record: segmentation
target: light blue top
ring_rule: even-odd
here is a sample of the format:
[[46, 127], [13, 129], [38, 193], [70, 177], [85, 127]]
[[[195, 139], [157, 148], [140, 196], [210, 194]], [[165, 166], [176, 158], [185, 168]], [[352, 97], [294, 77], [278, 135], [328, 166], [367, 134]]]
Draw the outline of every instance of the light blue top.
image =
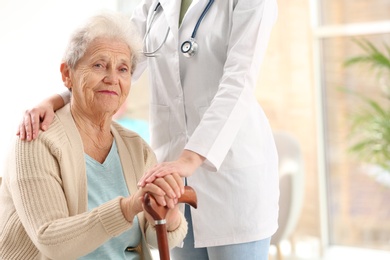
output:
[[116, 120], [116, 122], [120, 124], [124, 127], [137, 133], [148, 143], [150, 144], [150, 140], [149, 125], [147, 121], [138, 119], [134, 119], [125, 117], [123, 117]]
[[[101, 164], [86, 154], [85, 154], [88, 189], [88, 210], [92, 210], [98, 206], [119, 196], [127, 197], [129, 194], [125, 181], [120, 160], [115, 140], [106, 159], [103, 164]], [[120, 235], [112, 238], [95, 250], [87, 255], [78, 259], [86, 260], [115, 259], [115, 260], [124, 259], [139, 260], [140, 256], [135, 252], [130, 252], [126, 251], [126, 247], [136, 247], [140, 242], [142, 235], [139, 226], [137, 217], [135, 217], [132, 228]]]

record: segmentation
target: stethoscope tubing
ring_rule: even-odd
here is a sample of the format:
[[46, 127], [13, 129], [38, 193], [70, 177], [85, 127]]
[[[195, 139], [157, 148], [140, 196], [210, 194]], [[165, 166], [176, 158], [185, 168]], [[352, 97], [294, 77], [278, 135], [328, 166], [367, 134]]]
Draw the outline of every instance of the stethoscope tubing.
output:
[[202, 13], [197, 22], [194, 28], [193, 32], [191, 36], [192, 39], [195, 39], [196, 34], [201, 22], [206, 14], [210, 8], [214, 1], [215, 0], [209, 0], [209, 1]]
[[[169, 34], [170, 29], [169, 25], [163, 40], [159, 46], [153, 51], [148, 52], [146, 49], [146, 41], [151, 29], [153, 23], [159, 8], [161, 7], [161, 3], [159, 1], [153, 11], [153, 14], [147, 26], [147, 30], [143, 39], [143, 45], [144, 51], [143, 49], [143, 54], [148, 57], [153, 57], [157, 56], [155, 55], [162, 47], [166, 41]], [[204, 17], [209, 10], [214, 1], [215, 0], [209, 0], [209, 1], [198, 20], [195, 26], [191, 36], [191, 41], [195, 41], [195, 37], [199, 27]]]
[[143, 41], [143, 54], [147, 57], [153, 57], [157, 56], [155, 55], [162, 47], [166, 41], [169, 34], [170, 28], [169, 26], [163, 40], [160, 45], [156, 48], [156, 50], [149, 52], [146, 49], [146, 41], [151, 29], [151, 27], [153, 23], [157, 13], [158, 9], [161, 5], [160, 2], [158, 2], [153, 12], [153, 14], [151, 18], [149, 23], [147, 25], [147, 30], [144, 36]]

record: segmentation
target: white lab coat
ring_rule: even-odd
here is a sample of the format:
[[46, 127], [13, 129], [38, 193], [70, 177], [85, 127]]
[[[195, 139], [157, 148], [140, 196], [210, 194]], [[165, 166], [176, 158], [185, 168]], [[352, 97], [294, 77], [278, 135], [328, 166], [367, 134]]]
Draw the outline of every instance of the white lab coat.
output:
[[[207, 161], [186, 181], [196, 190], [198, 198], [198, 209], [191, 211], [194, 227], [195, 247], [215, 246], [247, 242], [270, 237], [277, 230], [278, 202], [279, 194], [277, 153], [269, 123], [254, 95], [257, 77], [269, 39], [270, 33], [277, 16], [277, 7], [276, 0], [215, 0], [199, 27], [195, 38], [199, 46], [197, 54], [190, 58], [184, 57], [179, 50], [182, 42], [189, 39], [197, 21], [209, 0], [193, 0], [179, 29], [178, 24], [181, 0], [160, 0], [161, 6], [156, 15], [146, 42], [147, 50], [153, 52], [161, 43], [169, 25], [170, 31], [166, 41], [156, 57], [142, 59], [133, 75], [136, 79], [148, 65], [151, 98], [150, 105], [151, 145], [160, 161], [168, 161], [177, 159], [183, 149], [191, 150], [205, 157]], [[143, 0], [134, 13], [132, 18], [143, 36], [146, 31], [146, 26], [157, 4], [157, 0]]]

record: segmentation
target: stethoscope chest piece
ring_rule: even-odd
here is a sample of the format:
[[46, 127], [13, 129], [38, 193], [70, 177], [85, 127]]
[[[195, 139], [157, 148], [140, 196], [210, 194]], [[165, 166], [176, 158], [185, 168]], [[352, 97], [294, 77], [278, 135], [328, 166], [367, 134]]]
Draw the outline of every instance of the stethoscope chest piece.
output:
[[198, 45], [195, 40], [195, 39], [192, 38], [188, 40], [183, 42], [181, 46], [181, 52], [182, 52], [184, 56], [188, 58], [193, 56], [197, 52], [198, 46]]

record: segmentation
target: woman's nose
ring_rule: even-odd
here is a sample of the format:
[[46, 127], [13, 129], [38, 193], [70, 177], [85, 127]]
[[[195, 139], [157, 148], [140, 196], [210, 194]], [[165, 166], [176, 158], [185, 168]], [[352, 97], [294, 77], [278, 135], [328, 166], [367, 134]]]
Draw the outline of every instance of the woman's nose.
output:
[[108, 71], [107, 69], [107, 73], [103, 80], [104, 83], [112, 85], [117, 85], [119, 82], [119, 78], [118, 71], [117, 71], [113, 69], [109, 69]]

